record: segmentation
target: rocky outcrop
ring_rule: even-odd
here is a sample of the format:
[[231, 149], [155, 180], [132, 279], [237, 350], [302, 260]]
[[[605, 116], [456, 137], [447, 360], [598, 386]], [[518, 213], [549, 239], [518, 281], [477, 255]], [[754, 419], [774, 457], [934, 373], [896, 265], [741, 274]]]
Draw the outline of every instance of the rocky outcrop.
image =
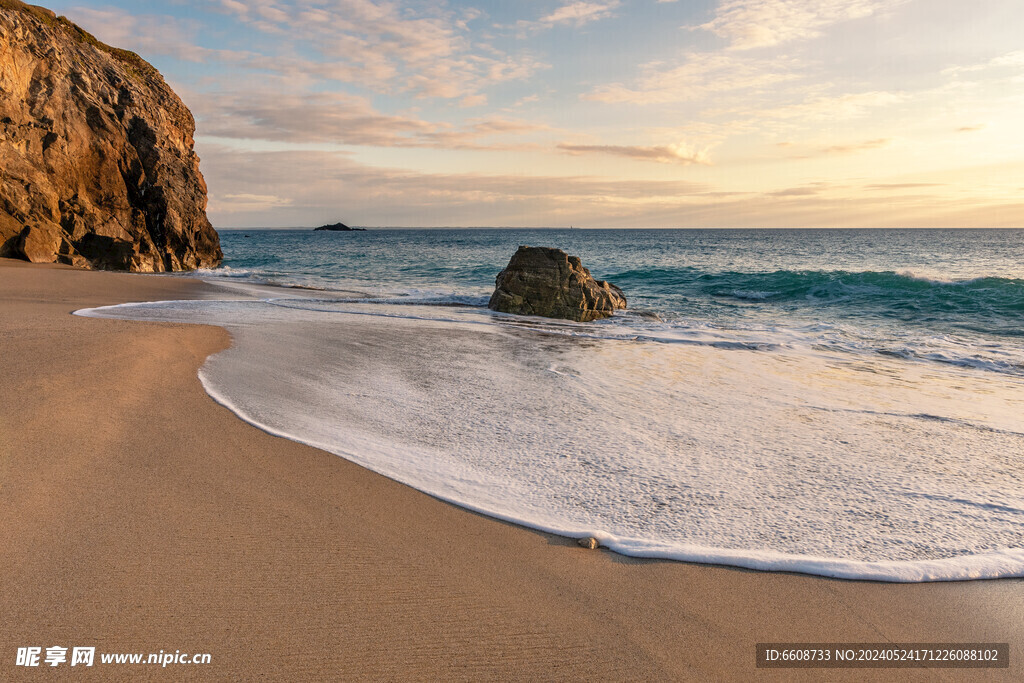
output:
[[508, 265], [497, 277], [495, 290], [488, 305], [490, 309], [507, 313], [568, 319], [583, 322], [609, 317], [616, 309], [626, 309], [626, 299], [621, 289], [609, 283], [594, 279], [578, 258], [555, 248], [521, 246], [511, 259]]
[[194, 118], [154, 68], [132, 52], [106, 46], [78, 27], [48, 10], [12, 0], [0, 0], [0, 254], [40, 262], [57, 262], [95, 268], [158, 272], [214, 266], [222, 260], [219, 238], [206, 216], [206, 189], [193, 148]]

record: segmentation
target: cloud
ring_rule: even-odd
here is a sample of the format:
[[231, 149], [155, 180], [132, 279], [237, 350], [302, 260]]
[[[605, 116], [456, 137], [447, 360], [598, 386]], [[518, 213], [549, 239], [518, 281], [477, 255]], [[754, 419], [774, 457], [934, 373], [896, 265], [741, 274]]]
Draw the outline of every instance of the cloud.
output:
[[604, 2], [593, 2], [578, 0], [562, 5], [551, 13], [541, 18], [537, 23], [541, 25], [572, 24], [578, 27], [590, 22], [606, 18], [612, 15], [614, 10], [620, 5], [620, 0], [611, 0]]
[[547, 130], [546, 126], [522, 120], [492, 116], [470, 119], [458, 126], [448, 123], [434, 123], [409, 115], [388, 115], [375, 110], [367, 98], [343, 93], [322, 93], [288, 94], [275, 88], [260, 91], [224, 92], [216, 99], [200, 99], [194, 110], [203, 135], [209, 137], [301, 144], [317, 143], [385, 147], [422, 147], [456, 149], [509, 149], [511, 144], [494, 142], [494, 138]]
[[506, 26], [496, 25], [497, 28], [514, 30], [519, 40], [524, 40], [532, 34], [552, 29], [557, 26], [571, 25], [578, 28], [590, 23], [613, 16], [616, 10], [621, 4], [621, 0], [605, 0], [596, 2], [587, 0], [573, 0], [560, 6], [548, 14], [543, 16], [536, 20], [518, 20], [514, 24]]
[[726, 114], [741, 117], [745, 116], [761, 122], [770, 121], [793, 125], [803, 125], [824, 121], [850, 120], [863, 117], [904, 100], [905, 96], [901, 94], [882, 91], [857, 92], [839, 95], [811, 97], [802, 102], [771, 108], [743, 109], [730, 111], [724, 110], [714, 111], [712, 115], [720, 116]]
[[340, 93], [288, 94], [271, 91], [225, 92], [215, 99], [203, 98], [195, 111], [203, 135], [219, 137], [300, 143], [313, 142], [359, 145], [398, 146], [422, 143], [425, 137], [437, 131], [437, 126], [409, 116], [387, 115], [377, 112], [366, 98]]
[[427, 5], [414, 9], [387, 2], [378, 3], [367, 0], [337, 0], [327, 3], [304, 0], [248, 0], [244, 3], [233, 0], [221, 0], [221, 9], [260, 31], [301, 36], [326, 54], [341, 55], [345, 53], [357, 59], [373, 55], [408, 63], [415, 63], [452, 55], [466, 48], [464, 36], [459, 31], [453, 16], [440, 8]]
[[804, 197], [817, 195], [827, 189], [824, 183], [813, 184], [788, 188], [776, 191], [765, 193], [765, 196], [774, 197]]
[[956, 132], [974, 132], [982, 130], [986, 128], [986, 124], [980, 124], [976, 125], [966, 126], [957, 127]]
[[479, 14], [476, 10], [453, 11], [432, 3], [410, 6], [366, 0], [334, 0], [329, 3], [311, 0], [220, 0], [215, 8], [258, 31], [271, 35], [260, 47], [249, 50], [207, 49], [194, 44], [199, 24], [165, 16], [132, 14], [126, 11], [78, 8], [69, 12], [70, 16], [108, 42], [147, 54], [166, 54], [189, 62], [216, 63], [285, 75], [311, 87], [318, 78], [359, 85], [376, 92], [392, 94], [410, 93], [421, 98], [459, 99], [479, 96], [484, 89], [513, 80], [525, 80], [549, 66], [528, 53], [510, 54], [474, 38], [467, 24]]
[[940, 183], [878, 183], [865, 186], [865, 189], [876, 191], [885, 191], [931, 187], [940, 187], [944, 185]]
[[685, 145], [673, 145], [649, 147], [633, 146], [593, 145], [573, 145], [564, 143], [557, 146], [561, 150], [573, 155], [590, 154], [601, 154], [625, 157], [640, 160], [687, 165], [696, 164], [711, 164], [706, 150], [696, 150]]
[[105, 43], [118, 47], [130, 49], [144, 55], [162, 54], [167, 55], [186, 55], [198, 28], [197, 24], [168, 17], [150, 15], [146, 16], [136, 16], [117, 9], [97, 9], [85, 7], [75, 7], [67, 9], [67, 16], [77, 24], [84, 27]]
[[715, 53], [689, 53], [682, 64], [667, 67], [663, 62], [652, 62], [642, 66], [642, 75], [638, 84], [632, 87], [617, 83], [601, 86], [584, 95], [582, 99], [610, 103], [661, 104], [702, 99], [713, 93], [759, 90], [798, 78], [796, 61], [790, 58], [754, 59], [731, 54]]
[[829, 146], [821, 150], [823, 154], [847, 154], [876, 149], [887, 146], [891, 143], [891, 138], [879, 138], [856, 143]]
[[1003, 54], [992, 58], [982, 62], [965, 65], [954, 65], [943, 70], [943, 74], [957, 76], [963, 74], [997, 70], [1007, 70], [1018, 71], [1024, 68], [1024, 49]]
[[465, 97], [459, 102], [459, 106], [465, 108], [479, 107], [487, 104], [488, 100], [486, 95], [479, 94], [475, 95], [469, 95]]
[[794, 143], [780, 143], [776, 145], [782, 149], [796, 150], [795, 153], [789, 154], [785, 158], [796, 160], [804, 160], [827, 156], [846, 155], [883, 148], [891, 144], [892, 138], [878, 138], [863, 141], [823, 146], [798, 145]]
[[721, 0], [714, 19], [698, 27], [728, 40], [730, 49], [745, 50], [774, 46], [794, 41], [810, 39], [820, 36], [826, 27], [840, 22], [867, 17], [902, 4], [908, 0]]
[[246, 193], [225, 194], [216, 199], [214, 209], [234, 211], [243, 211], [262, 210], [293, 205], [293, 201], [288, 198], [284, 198], [274, 195], [265, 195]]
[[491, 116], [477, 119], [473, 119], [469, 121], [471, 131], [477, 135], [503, 134], [531, 132], [550, 129], [545, 125], [517, 119], [510, 119]]

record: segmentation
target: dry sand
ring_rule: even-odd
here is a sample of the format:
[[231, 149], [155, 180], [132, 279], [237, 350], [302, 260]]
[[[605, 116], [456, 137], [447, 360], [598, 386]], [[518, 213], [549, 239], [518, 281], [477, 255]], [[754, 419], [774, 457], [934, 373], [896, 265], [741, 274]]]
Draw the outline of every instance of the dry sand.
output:
[[[854, 582], [669, 562], [633, 560], [470, 513], [374, 474], [333, 455], [268, 435], [240, 421], [205, 395], [195, 374], [205, 357], [229, 344], [228, 333], [218, 328], [71, 317], [75, 309], [125, 301], [209, 296], [210, 287], [187, 279], [80, 271], [0, 261], [0, 680], [23, 680], [30, 672], [14, 667], [17, 647], [94, 645], [98, 652], [210, 652], [208, 666], [97, 665], [89, 670], [63, 668], [72, 678], [323, 679], [760, 679], [1017, 679], [1024, 673], [1024, 580], [905, 585]], [[755, 642], [1011, 642], [1011, 670], [756, 671]]]

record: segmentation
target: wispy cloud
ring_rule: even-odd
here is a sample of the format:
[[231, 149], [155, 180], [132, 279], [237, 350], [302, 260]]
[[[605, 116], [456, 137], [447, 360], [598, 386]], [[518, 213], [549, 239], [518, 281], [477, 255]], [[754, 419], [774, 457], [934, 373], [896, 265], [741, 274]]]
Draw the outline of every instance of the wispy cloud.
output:
[[791, 58], [757, 59], [722, 53], [689, 53], [679, 65], [669, 66], [661, 62], [648, 63], [642, 67], [642, 74], [637, 84], [633, 86], [616, 83], [600, 86], [584, 96], [585, 100], [613, 103], [648, 104], [660, 104], [698, 100], [714, 93], [759, 90], [798, 78], [797, 62]]
[[[76, 7], [67, 11], [68, 16], [77, 23], [87, 28], [108, 44], [131, 49], [145, 55], [171, 55], [186, 59], [202, 51], [193, 44], [198, 27], [196, 23], [163, 16], [147, 15], [137, 16], [118, 9], [101, 9], [86, 7]], [[201, 55], [193, 57], [197, 60], [202, 59]]]
[[410, 115], [388, 115], [378, 112], [365, 97], [342, 93], [309, 93], [288, 95], [269, 88], [265, 91], [224, 92], [215, 100], [201, 100], [195, 112], [202, 122], [203, 135], [212, 137], [297, 143], [324, 143], [384, 147], [419, 147], [461, 149], [508, 149], [509, 143], [494, 142], [495, 138], [545, 130], [545, 125], [493, 115], [469, 120], [461, 125], [428, 122]]
[[554, 28], [558, 26], [567, 26], [578, 28], [590, 23], [613, 17], [621, 4], [621, 0], [570, 0], [551, 11], [535, 19], [520, 19], [512, 25], [499, 27], [508, 30], [513, 30], [520, 40], [525, 40], [531, 36]]
[[273, 195], [266, 195], [246, 193], [224, 194], [216, 199], [221, 210], [242, 211], [265, 210], [293, 205], [292, 199]]
[[879, 138], [855, 143], [828, 146], [821, 151], [825, 154], [847, 154], [876, 149], [887, 146], [892, 142], [891, 138]]
[[612, 15], [614, 10], [621, 4], [619, 0], [609, 0], [602, 2], [593, 2], [581, 0], [578, 0], [564, 4], [549, 14], [539, 19], [538, 23], [542, 25], [569, 24], [580, 26], [590, 22], [606, 18]]
[[765, 193], [765, 196], [782, 198], [795, 197], [806, 197], [818, 195], [828, 189], [827, 183], [813, 183], [811, 184], [794, 187], [786, 188], [779, 190]]
[[865, 185], [865, 189], [876, 191], [891, 191], [909, 189], [940, 187], [944, 184], [936, 183], [876, 183], [876, 184]]
[[301, 143], [310, 142], [325, 142], [338, 144], [396, 146], [415, 144], [438, 130], [436, 126], [411, 116], [385, 115], [377, 112], [366, 98], [342, 93], [286, 94], [271, 89], [266, 91], [224, 92], [216, 99], [203, 99], [195, 112], [202, 122], [204, 135], [221, 137]]
[[849, 20], [866, 17], [907, 2], [907, 0], [723, 0], [719, 5], [714, 19], [698, 27], [728, 40], [730, 49], [743, 50], [774, 46], [798, 40], [804, 40], [820, 36], [826, 27]]
[[845, 121], [864, 117], [903, 101], [906, 97], [899, 93], [880, 91], [871, 91], [830, 96], [813, 96], [801, 102], [774, 107], [753, 109], [749, 108], [739, 108], [731, 110], [720, 110], [713, 113], [719, 116], [728, 115], [735, 117], [746, 117], [763, 122], [768, 121], [799, 126], [822, 121]]
[[625, 157], [640, 160], [687, 165], [696, 164], [711, 164], [706, 150], [696, 150], [689, 146], [681, 144], [675, 144], [663, 146], [649, 146], [583, 145], [566, 144], [558, 144], [558, 149], [573, 155], [590, 154], [601, 154]]
[[970, 64], [950, 66], [943, 70], [944, 74], [954, 76], [994, 70], [1007, 70], [1017, 71], [1024, 70], [1024, 50], [1017, 50], [997, 56], [981, 62]]
[[850, 155], [884, 148], [889, 146], [892, 142], [892, 138], [877, 138], [861, 141], [827, 145], [818, 145], [806, 143], [797, 144], [789, 142], [777, 143], [776, 147], [788, 151], [784, 158], [796, 160], [805, 160], [833, 156]]

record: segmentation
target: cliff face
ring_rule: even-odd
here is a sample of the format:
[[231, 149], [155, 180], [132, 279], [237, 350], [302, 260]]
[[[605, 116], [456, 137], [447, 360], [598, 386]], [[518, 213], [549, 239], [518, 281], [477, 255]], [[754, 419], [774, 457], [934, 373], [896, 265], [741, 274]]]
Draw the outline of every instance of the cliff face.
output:
[[133, 53], [105, 46], [83, 30], [47, 10], [12, 0], [0, 0], [0, 254], [40, 262], [58, 262], [87, 267], [157, 272], [216, 266], [222, 259], [218, 236], [206, 216], [206, 188], [193, 147], [194, 117], [154, 68]]

